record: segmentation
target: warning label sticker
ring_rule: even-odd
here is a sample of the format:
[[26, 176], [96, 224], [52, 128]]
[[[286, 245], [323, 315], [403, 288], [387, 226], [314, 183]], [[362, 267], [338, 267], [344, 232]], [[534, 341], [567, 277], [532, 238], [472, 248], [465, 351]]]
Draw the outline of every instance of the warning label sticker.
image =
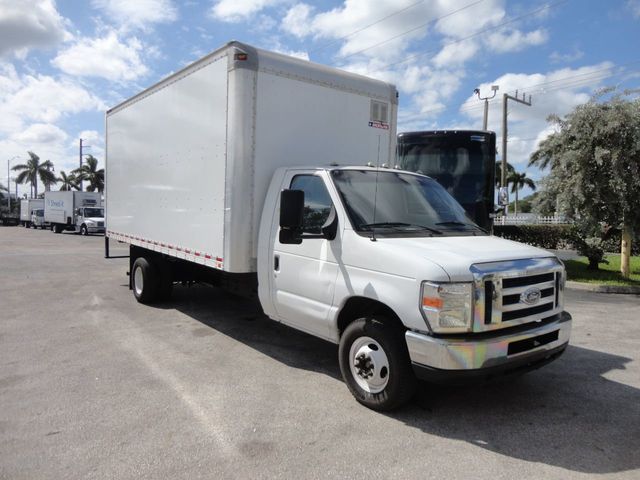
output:
[[369, 127], [370, 127], [388, 130], [389, 128], [389, 124], [384, 122], [376, 121], [371, 121], [368, 123]]

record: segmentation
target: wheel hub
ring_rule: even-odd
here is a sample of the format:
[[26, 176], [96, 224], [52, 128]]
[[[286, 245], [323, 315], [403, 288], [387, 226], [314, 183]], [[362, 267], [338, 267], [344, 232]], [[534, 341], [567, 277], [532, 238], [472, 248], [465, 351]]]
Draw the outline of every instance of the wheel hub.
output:
[[350, 349], [350, 359], [351, 371], [354, 379], [363, 390], [372, 393], [378, 393], [386, 388], [389, 378], [389, 362], [387, 356], [382, 347], [377, 341], [369, 337], [359, 337], [352, 345]]

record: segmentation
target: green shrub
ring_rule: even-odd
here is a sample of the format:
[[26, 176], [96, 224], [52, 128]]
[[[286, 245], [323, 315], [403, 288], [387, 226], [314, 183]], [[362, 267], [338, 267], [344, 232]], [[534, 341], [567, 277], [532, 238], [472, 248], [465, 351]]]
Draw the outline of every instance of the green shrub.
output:
[[[538, 247], [548, 249], [578, 249], [579, 243], [576, 238], [576, 233], [574, 229], [571, 225], [545, 225], [533, 224], [531, 225], [495, 225], [493, 231], [494, 235]], [[598, 247], [605, 252], [616, 253], [620, 251], [621, 234], [619, 230], [613, 230], [603, 237], [606, 237], [600, 241]], [[640, 255], [640, 231], [634, 235], [632, 243], [632, 255]]]

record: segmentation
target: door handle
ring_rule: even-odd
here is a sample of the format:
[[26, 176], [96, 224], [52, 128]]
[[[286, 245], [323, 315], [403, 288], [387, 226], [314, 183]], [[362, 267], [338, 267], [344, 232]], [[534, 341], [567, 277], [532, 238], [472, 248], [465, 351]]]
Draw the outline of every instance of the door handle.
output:
[[279, 255], [274, 255], [274, 269], [275, 271], [279, 271], [280, 267], [280, 259]]

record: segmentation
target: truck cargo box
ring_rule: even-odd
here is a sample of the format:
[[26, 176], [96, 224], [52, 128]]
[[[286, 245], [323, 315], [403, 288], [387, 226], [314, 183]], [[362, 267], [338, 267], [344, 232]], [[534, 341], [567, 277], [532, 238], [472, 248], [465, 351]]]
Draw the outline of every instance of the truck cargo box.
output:
[[106, 115], [106, 224], [108, 237], [232, 273], [256, 272], [257, 240], [261, 212], [271, 176], [277, 167], [340, 164], [391, 164], [394, 158], [397, 109], [397, 90], [390, 84], [291, 57], [254, 48], [238, 42], [232, 42], [108, 111]]
[[44, 221], [49, 223], [66, 224], [71, 224], [74, 217], [74, 209], [84, 207], [101, 206], [102, 202], [102, 194], [98, 192], [62, 191], [51, 191], [45, 192], [44, 207]]
[[20, 221], [26, 223], [31, 222], [31, 215], [33, 210], [39, 208], [44, 208], [44, 199], [31, 198], [33, 199], [22, 199], [20, 203]]

